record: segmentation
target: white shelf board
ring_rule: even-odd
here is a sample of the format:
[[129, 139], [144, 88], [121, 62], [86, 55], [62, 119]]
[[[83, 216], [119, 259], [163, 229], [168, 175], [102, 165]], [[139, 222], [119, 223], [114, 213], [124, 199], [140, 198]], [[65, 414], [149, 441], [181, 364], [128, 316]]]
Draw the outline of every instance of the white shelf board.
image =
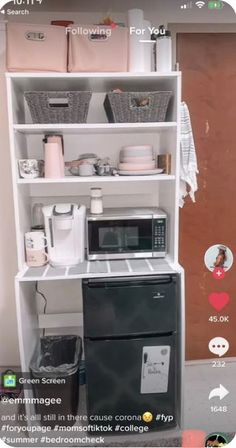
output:
[[69, 134], [98, 134], [109, 133], [113, 134], [124, 133], [153, 133], [171, 129], [177, 128], [177, 122], [160, 122], [156, 123], [115, 123], [79, 124], [15, 124], [13, 127], [14, 131], [26, 134], [44, 134], [51, 131], [56, 132], [61, 132]]
[[5, 76], [12, 79], [25, 78], [64, 78], [68, 79], [81, 78], [105, 78], [114, 79], [119, 78], [123, 79], [150, 78], [172, 78], [180, 76], [181, 72], [177, 71], [173, 71], [171, 72], [164, 72], [166, 73], [158, 72], [146, 72], [142, 73], [138, 72], [89, 72], [87, 73], [83, 72], [79, 73], [75, 73], [43, 72], [7, 72]]
[[62, 184], [90, 183], [104, 183], [131, 182], [164, 181], [176, 180], [174, 175], [158, 174], [157, 175], [139, 176], [90, 176], [86, 177], [74, 176], [67, 176], [63, 178], [58, 179], [54, 178], [53, 179], [49, 178], [23, 179], [18, 179], [17, 183], [21, 185], [29, 184], [32, 185]]
[[178, 78], [181, 76], [179, 72], [161, 73], [154, 72], [144, 73], [132, 73], [128, 72], [112, 73], [54, 73], [42, 72], [38, 73], [7, 73], [8, 80], [12, 83], [18, 94], [33, 90], [87, 90], [95, 92], [106, 92], [118, 87], [126, 91], [146, 91], [147, 89], [151, 91], [158, 90], [175, 90]]
[[64, 280], [88, 278], [128, 277], [131, 276], [171, 274], [169, 273], [179, 272], [180, 268], [167, 259], [141, 259], [123, 260], [91, 261], [93, 262], [86, 261], [73, 267], [58, 267], [56, 268], [49, 265], [37, 268], [28, 268], [26, 264], [23, 269], [18, 274], [16, 278], [21, 282], [43, 281]]

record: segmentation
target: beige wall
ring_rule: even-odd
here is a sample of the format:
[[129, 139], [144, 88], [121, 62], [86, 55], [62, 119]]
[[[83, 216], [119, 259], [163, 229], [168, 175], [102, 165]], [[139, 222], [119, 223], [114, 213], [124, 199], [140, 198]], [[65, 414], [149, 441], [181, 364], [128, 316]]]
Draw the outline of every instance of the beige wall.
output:
[[[16, 317], [14, 293], [14, 276], [16, 272], [16, 254], [14, 224], [14, 214], [11, 181], [10, 160], [8, 137], [8, 132], [4, 68], [5, 52], [5, 36], [3, 20], [3, 15], [0, 19], [0, 149], [1, 158], [0, 195], [1, 212], [0, 229], [0, 348], [0, 365], [19, 365], [19, 360]], [[88, 0], [84, 2], [78, 1], [44, 0], [44, 9], [50, 4], [50, 8], [55, 7], [55, 11], [62, 11], [55, 13], [47, 13], [39, 9], [38, 13], [27, 16], [27, 21], [49, 23], [51, 18], [68, 18], [81, 23], [87, 23], [100, 19], [101, 15], [107, 13], [107, 4], [112, 4], [112, 12], [121, 11], [120, 15], [115, 15], [120, 19], [125, 18], [124, 11], [132, 7], [142, 7], [145, 3], [146, 18], [152, 21], [153, 25], [157, 25], [161, 23], [209, 23], [235, 23], [236, 16], [228, 5], [220, 12], [194, 9], [184, 13], [179, 10], [173, 9], [173, 0], [135, 0], [130, 0], [123, 2], [116, 0], [109, 2], [105, 0], [96, 1]], [[86, 14], [83, 11], [98, 11], [99, 8], [102, 13]], [[26, 18], [22, 16], [16, 19], [23, 22]], [[66, 5], [68, 12], [62, 12]]]
[[17, 270], [16, 263], [15, 233], [14, 228], [14, 213], [11, 180], [10, 160], [8, 134], [7, 109], [5, 82], [5, 32], [3, 24], [0, 23], [0, 152], [1, 156], [0, 169], [0, 203], [1, 207], [0, 220], [0, 365], [16, 365], [19, 361], [16, 317], [14, 291], [14, 276]]

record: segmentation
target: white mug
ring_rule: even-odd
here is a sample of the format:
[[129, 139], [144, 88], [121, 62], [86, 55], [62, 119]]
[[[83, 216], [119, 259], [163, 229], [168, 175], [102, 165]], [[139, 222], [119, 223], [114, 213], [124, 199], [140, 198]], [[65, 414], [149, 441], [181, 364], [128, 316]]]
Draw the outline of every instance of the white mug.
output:
[[95, 170], [94, 165], [93, 165], [89, 163], [83, 163], [78, 166], [79, 171], [79, 175], [82, 176], [93, 176], [95, 174]]
[[25, 245], [26, 249], [31, 249], [38, 250], [45, 249], [43, 248], [47, 247], [47, 240], [45, 236], [43, 231], [32, 231], [34, 232], [29, 232], [25, 233]]
[[45, 236], [43, 231], [36, 231], [34, 232], [27, 232], [25, 235], [26, 260], [27, 265], [30, 267], [37, 267], [45, 265], [48, 261], [49, 259], [48, 255], [45, 251], [45, 247], [47, 246], [47, 240]]
[[19, 163], [19, 167], [20, 177], [25, 178], [29, 178], [31, 179], [41, 177], [43, 176], [44, 166], [44, 161], [40, 160], [32, 159], [21, 159], [17, 162]]

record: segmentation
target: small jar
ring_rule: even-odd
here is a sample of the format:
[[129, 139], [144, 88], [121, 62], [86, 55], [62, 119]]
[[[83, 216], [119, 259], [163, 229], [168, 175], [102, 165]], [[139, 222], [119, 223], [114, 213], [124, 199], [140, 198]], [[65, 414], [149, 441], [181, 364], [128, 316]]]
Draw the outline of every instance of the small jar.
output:
[[103, 212], [103, 202], [102, 189], [100, 188], [91, 188], [90, 203], [90, 210], [91, 214], [102, 214]]

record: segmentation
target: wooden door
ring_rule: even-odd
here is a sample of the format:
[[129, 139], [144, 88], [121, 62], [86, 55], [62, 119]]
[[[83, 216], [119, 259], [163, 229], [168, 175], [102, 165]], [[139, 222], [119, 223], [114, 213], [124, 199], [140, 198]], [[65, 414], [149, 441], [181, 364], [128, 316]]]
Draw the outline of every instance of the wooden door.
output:
[[[208, 350], [209, 340], [217, 336], [225, 337], [229, 342], [230, 348], [226, 356], [236, 356], [236, 339], [235, 335], [236, 317], [236, 33], [219, 34], [211, 33], [182, 33], [177, 35], [177, 60], [183, 73], [183, 99], [188, 105], [190, 110], [197, 152], [200, 173], [198, 177], [199, 191], [196, 196], [196, 205], [188, 199], [180, 214], [180, 260], [186, 271], [186, 293], [187, 359], [198, 359], [215, 357]], [[235, 255], [235, 263], [223, 280], [215, 280], [204, 264], [204, 254], [209, 246], [219, 243], [229, 246]], [[230, 293], [230, 302], [223, 311], [217, 313], [208, 301], [208, 297], [211, 292], [223, 292]], [[212, 323], [208, 321], [211, 315], [229, 315], [230, 323]]]

